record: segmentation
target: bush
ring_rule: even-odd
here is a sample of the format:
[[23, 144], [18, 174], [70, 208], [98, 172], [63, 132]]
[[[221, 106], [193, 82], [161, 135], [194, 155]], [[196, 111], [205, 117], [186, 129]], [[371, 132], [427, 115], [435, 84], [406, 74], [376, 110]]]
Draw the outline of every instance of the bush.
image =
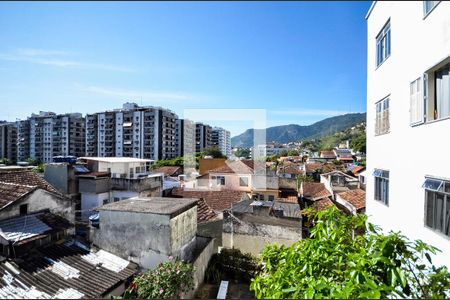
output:
[[261, 254], [262, 270], [251, 283], [251, 288], [258, 298], [403, 298], [445, 298], [450, 296], [450, 274], [446, 267], [433, 266], [430, 254], [437, 253], [437, 249], [418, 240], [412, 242], [400, 234], [392, 232], [387, 235], [381, 234], [379, 229], [367, 222], [367, 217], [362, 215], [347, 216], [334, 207], [317, 213], [314, 219], [314, 226], [311, 231], [311, 238], [299, 241], [289, 247], [273, 245], [267, 246]]
[[124, 294], [124, 298], [156, 299], [164, 299], [177, 298], [181, 297], [183, 293], [187, 292], [193, 289], [194, 285], [193, 278], [194, 268], [191, 264], [185, 263], [179, 260], [173, 260], [160, 264], [156, 269], [150, 270], [140, 276], [136, 277]]

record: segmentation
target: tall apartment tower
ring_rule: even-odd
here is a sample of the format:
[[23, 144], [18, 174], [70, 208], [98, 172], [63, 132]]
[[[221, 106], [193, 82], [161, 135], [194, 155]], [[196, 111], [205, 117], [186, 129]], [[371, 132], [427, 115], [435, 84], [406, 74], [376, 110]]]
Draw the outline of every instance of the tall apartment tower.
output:
[[17, 128], [15, 123], [11, 122], [4, 122], [0, 124], [0, 160], [5, 158], [12, 162], [16, 162], [17, 156]]
[[57, 115], [52, 112], [41, 112], [38, 114], [33, 114], [27, 120], [17, 121], [17, 160], [22, 161], [29, 158], [36, 159], [42, 162], [47, 163], [52, 162], [53, 156], [65, 156], [69, 155], [78, 156], [82, 156], [85, 151], [84, 139], [85, 133], [85, 121], [80, 113], [74, 113]]
[[378, 1], [373, 3], [366, 17], [368, 25], [367, 138], [367, 169], [371, 177], [367, 177], [366, 194], [366, 210], [371, 222], [379, 225], [386, 231], [392, 230], [401, 232], [412, 239], [420, 239], [442, 250], [433, 260], [436, 264], [450, 266], [450, 156], [448, 155], [450, 126], [450, 2], [442, 1], [432, 1], [390, 2]]
[[195, 131], [196, 127], [194, 122], [187, 119], [176, 119], [176, 156], [183, 156], [186, 154], [194, 154], [196, 149], [196, 136]]
[[200, 123], [195, 123], [195, 127], [196, 127], [195, 131], [196, 139], [196, 151], [197, 153], [202, 152], [205, 148], [209, 148], [212, 147], [212, 127], [206, 124]]
[[218, 127], [214, 127], [212, 130], [212, 145], [213, 147], [217, 147], [222, 153], [224, 155], [228, 157], [231, 157], [231, 141], [230, 132], [222, 128]]
[[158, 107], [145, 106], [141, 107], [134, 103], [125, 103], [121, 109], [90, 114], [86, 115], [86, 156], [113, 157], [132, 157], [158, 160], [163, 159], [170, 159], [176, 157], [175, 132], [175, 123], [177, 116], [173, 111]]

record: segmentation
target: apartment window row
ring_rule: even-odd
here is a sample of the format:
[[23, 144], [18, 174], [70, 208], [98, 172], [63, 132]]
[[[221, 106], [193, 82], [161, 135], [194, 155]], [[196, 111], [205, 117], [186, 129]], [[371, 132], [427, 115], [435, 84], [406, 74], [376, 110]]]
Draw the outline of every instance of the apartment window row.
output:
[[425, 225], [430, 228], [447, 236], [450, 237], [450, 181], [448, 181], [432, 178], [426, 178], [422, 187], [425, 189]]

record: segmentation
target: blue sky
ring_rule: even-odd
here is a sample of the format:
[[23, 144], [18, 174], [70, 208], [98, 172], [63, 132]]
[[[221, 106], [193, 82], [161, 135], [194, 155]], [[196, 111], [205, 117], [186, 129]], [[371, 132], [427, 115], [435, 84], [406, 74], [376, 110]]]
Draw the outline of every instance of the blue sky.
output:
[[[0, 2], [0, 119], [12, 120], [25, 118], [34, 112], [49, 110], [57, 113], [72, 112], [91, 113], [120, 107], [126, 101], [169, 108], [183, 117], [183, 109], [267, 109], [267, 126], [293, 124], [307, 125], [324, 118], [348, 112], [362, 112], [366, 110], [366, 25], [364, 17], [370, 6], [369, 2], [98, 2]], [[250, 126], [244, 122], [236, 123], [217, 120], [210, 124], [227, 126], [234, 136]]]

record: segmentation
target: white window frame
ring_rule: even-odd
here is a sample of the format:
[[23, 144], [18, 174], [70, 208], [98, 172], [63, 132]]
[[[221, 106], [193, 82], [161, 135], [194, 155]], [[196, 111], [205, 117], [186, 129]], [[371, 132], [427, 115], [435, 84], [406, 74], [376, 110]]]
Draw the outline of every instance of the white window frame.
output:
[[425, 95], [426, 87], [425, 85], [427, 81], [425, 74], [423, 77], [420, 77], [410, 83], [410, 124], [411, 126], [420, 124], [424, 123], [425, 117], [424, 119]]
[[[428, 16], [435, 8], [441, 1], [423, 1], [423, 8], [424, 18]], [[426, 5], [429, 4], [431, 5]]]
[[[241, 177], [243, 176], [239, 177], [239, 186], [242, 187], [248, 187], [249, 185], [249, 178], [247, 177]], [[242, 184], [242, 181], [246, 181], [244, 183], [246, 184]]]
[[378, 67], [385, 61], [390, 57], [391, 51], [391, 37], [390, 22], [390, 18], [383, 27], [379, 34], [376, 37], [376, 67]]
[[376, 136], [386, 134], [390, 132], [390, 117], [389, 113], [390, 103], [390, 98], [389, 96], [379, 101], [375, 104], [376, 115], [375, 126], [375, 134]]

